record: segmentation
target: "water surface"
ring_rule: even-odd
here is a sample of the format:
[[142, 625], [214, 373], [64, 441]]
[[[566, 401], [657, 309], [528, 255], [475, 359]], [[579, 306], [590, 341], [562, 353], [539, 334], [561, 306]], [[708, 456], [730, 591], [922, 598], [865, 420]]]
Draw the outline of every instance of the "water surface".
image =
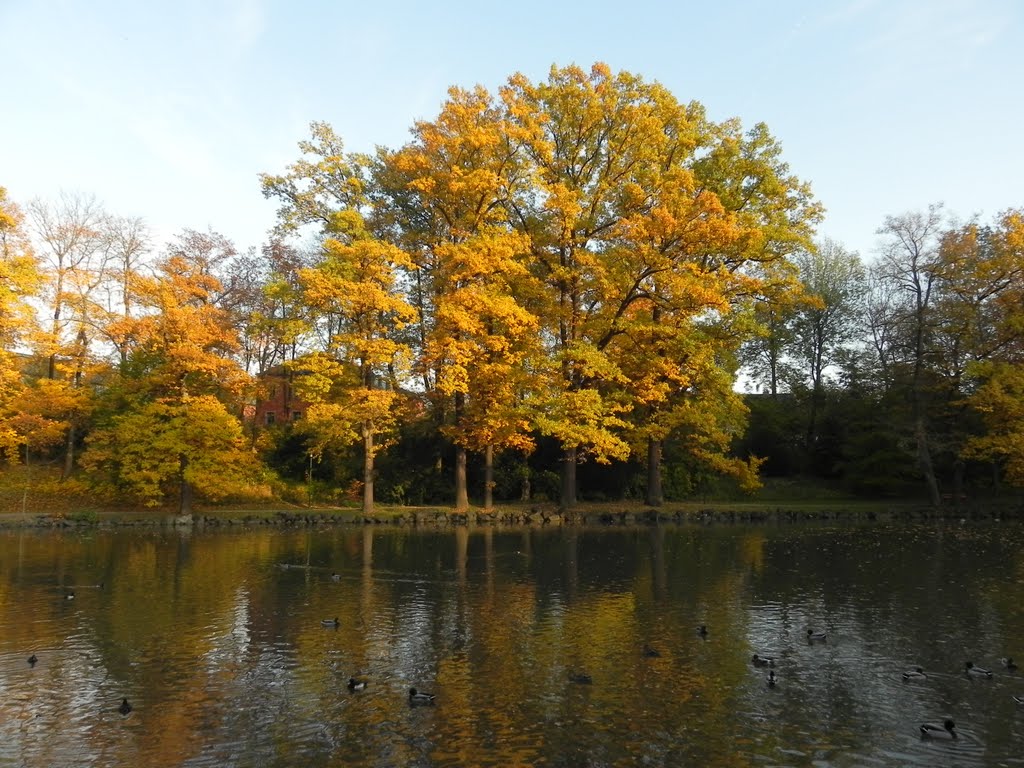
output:
[[[129, 529], [80, 532], [3, 531], [0, 535], [0, 766], [666, 766], [1024, 766], [1024, 710], [1011, 696], [1024, 694], [1024, 674], [1003, 668], [999, 658], [1015, 656], [1024, 667], [1024, 528], [1018, 523], [887, 526], [761, 526], [415, 530], [384, 527], [198, 532]], [[950, 744], [920, 739], [918, 726], [954, 718], [960, 738]], [[434, 706], [410, 707], [406, 691], [412, 686], [437, 694]], [[776, 687], [766, 685], [767, 670], [750, 664], [754, 653], [775, 658]], [[966, 660], [993, 670], [992, 678], [971, 678], [963, 672]], [[902, 672], [919, 664], [928, 678], [905, 683]], [[352, 675], [369, 680], [366, 690], [351, 693], [345, 684]], [[807, 628], [828, 632], [826, 642], [808, 643]], [[117, 710], [124, 697], [134, 706], [126, 717]], [[337, 616], [339, 628], [321, 625]]]

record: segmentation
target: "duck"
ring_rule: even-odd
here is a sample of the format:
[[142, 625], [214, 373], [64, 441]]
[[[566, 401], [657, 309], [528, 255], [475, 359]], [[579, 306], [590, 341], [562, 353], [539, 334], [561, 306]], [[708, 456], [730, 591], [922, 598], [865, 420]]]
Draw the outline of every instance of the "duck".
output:
[[702, 624], [697, 627], [698, 634], [705, 638], [708, 634], [708, 630], [706, 624]]
[[773, 657], [762, 657], [755, 653], [752, 657], [751, 661], [754, 666], [759, 667], [775, 667], [775, 661]]
[[824, 631], [815, 631], [809, 628], [808, 627], [807, 634], [808, 642], [822, 641], [823, 642], [827, 640], [827, 633]]
[[992, 671], [976, 666], [970, 660], [965, 663], [965, 670], [966, 674], [981, 677], [992, 678]]
[[774, 670], [770, 670], [770, 671], [766, 679], [767, 687], [775, 687], [777, 680]]
[[1003, 666], [1009, 671], [1016, 671], [1018, 668], [1018, 666], [1011, 657], [1007, 657], [1000, 660]]
[[118, 710], [122, 715], [126, 715], [130, 713], [133, 709], [132, 705], [128, 702], [127, 698], [123, 698]]
[[426, 705], [433, 704], [435, 699], [435, 694], [420, 692], [414, 687], [409, 689], [408, 697], [410, 705]]
[[28, 657], [27, 662], [29, 665], [34, 667], [38, 660], [37, 655], [33, 653]]
[[936, 739], [957, 739], [958, 736], [954, 729], [956, 725], [952, 719], [946, 719], [942, 725], [938, 725], [927, 723], [921, 725], [919, 729], [922, 737]]
[[922, 667], [918, 666], [910, 670], [904, 671], [902, 674], [903, 679], [907, 681], [926, 678], [927, 676]]
[[75, 593], [73, 589], [70, 589], [66, 592], [65, 597], [66, 600], [71, 600], [75, 599]]
[[365, 679], [361, 679], [357, 680], [355, 677], [350, 677], [347, 686], [350, 691], [355, 691], [364, 690], [367, 686], [367, 682]]
[[341, 579], [341, 575], [335, 572], [332, 572], [331, 576], [331, 580], [335, 582], [339, 582]]
[[583, 685], [590, 685], [593, 681], [591, 676], [586, 673], [570, 673], [569, 678], [572, 682]]
[[320, 624], [325, 627], [331, 627], [336, 628], [340, 626], [340, 623], [338, 617], [331, 619], [323, 619]]
[[645, 644], [643, 648], [643, 653], [644, 657], [649, 658], [657, 658], [661, 657], [661, 653], [659, 651], [648, 644]]

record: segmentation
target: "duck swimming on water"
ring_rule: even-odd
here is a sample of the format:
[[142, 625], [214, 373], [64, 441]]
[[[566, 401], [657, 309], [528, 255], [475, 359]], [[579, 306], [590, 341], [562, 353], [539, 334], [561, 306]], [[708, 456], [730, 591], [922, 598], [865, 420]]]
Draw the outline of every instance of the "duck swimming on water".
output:
[[409, 689], [409, 703], [412, 705], [424, 705], [433, 704], [436, 697], [432, 694], [417, 691], [415, 687]]
[[975, 666], [970, 660], [965, 663], [965, 672], [970, 676], [984, 677], [991, 678], [993, 673], [990, 670]]
[[954, 721], [950, 719], [946, 719], [942, 725], [928, 724], [922, 724], [919, 730], [923, 738], [954, 740], [959, 738], [954, 729], [955, 725]]
[[927, 676], [922, 667], [918, 666], [910, 670], [903, 672], [902, 676], [905, 681], [925, 679]]

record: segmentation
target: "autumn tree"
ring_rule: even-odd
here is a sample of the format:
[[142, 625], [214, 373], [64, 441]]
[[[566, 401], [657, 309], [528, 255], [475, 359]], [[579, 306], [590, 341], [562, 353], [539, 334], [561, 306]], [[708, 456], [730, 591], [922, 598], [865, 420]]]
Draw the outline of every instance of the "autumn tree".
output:
[[[623, 438], [627, 414], [641, 402], [630, 380], [643, 381], [644, 371], [626, 370], [617, 348], [631, 333], [636, 345], [652, 324], [663, 324], [681, 336], [741, 308], [764, 286], [758, 270], [805, 245], [820, 211], [809, 192], [780, 159], [778, 145], [762, 124], [744, 132], [737, 121], [710, 124], [699, 104], [680, 105], [667, 90], [628, 73], [613, 74], [603, 65], [595, 65], [589, 75], [577, 68], [552, 69], [548, 82], [534, 85], [518, 74], [501, 93], [534, 167], [535, 188], [515, 199], [514, 222], [532, 240], [530, 270], [547, 289], [533, 312], [549, 322], [543, 333], [556, 374], [551, 380], [539, 424], [542, 430], [558, 439], [563, 448], [562, 503], [571, 507], [576, 497], [575, 466], [583, 454], [600, 461], [626, 458], [630, 447]], [[656, 338], [647, 351], [670, 371], [674, 341]], [[684, 369], [667, 373], [661, 388], [675, 396], [686, 391], [677, 384], [688, 377]], [[715, 336], [724, 344], [711, 357], [720, 361], [729, 357], [727, 334]], [[658, 461], [656, 447], [647, 454]], [[647, 396], [648, 409], [657, 399]]]
[[136, 314], [132, 292], [133, 276], [142, 271], [151, 253], [151, 235], [145, 222], [139, 217], [106, 216], [103, 222], [100, 247], [104, 253], [101, 261], [104, 271], [104, 291], [97, 299], [97, 329], [115, 348], [122, 365], [127, 359], [129, 347], [126, 339], [110, 336], [109, 330], [117, 320], [129, 318]]
[[25, 433], [9, 420], [16, 410], [12, 410], [12, 402], [22, 390], [23, 384], [15, 360], [15, 354], [18, 348], [30, 340], [35, 323], [34, 311], [29, 301], [38, 289], [41, 278], [36, 260], [25, 230], [24, 216], [19, 207], [8, 198], [6, 189], [0, 186], [0, 456], [11, 461], [16, 459], [19, 446], [24, 443]]
[[414, 311], [395, 290], [396, 270], [410, 265], [407, 255], [399, 249], [375, 238], [366, 230], [357, 212], [340, 212], [324, 245], [324, 259], [319, 265], [299, 271], [304, 303], [315, 311], [328, 312], [340, 321], [324, 353], [315, 353], [299, 360], [302, 368], [296, 375], [296, 386], [310, 404], [305, 427], [313, 431], [315, 451], [321, 451], [327, 443], [344, 444], [360, 439], [363, 451], [363, 512], [369, 516], [374, 510], [374, 461], [380, 446], [380, 437], [393, 431], [400, 397], [398, 372], [409, 365], [407, 348], [394, 336], [414, 318]]
[[233, 292], [232, 313], [237, 321], [241, 344], [241, 361], [246, 370], [259, 375], [296, 357], [310, 328], [302, 304], [298, 270], [307, 265], [305, 257], [299, 250], [275, 237], [263, 246], [259, 253], [251, 252], [240, 257], [232, 267]]
[[[48, 361], [47, 377], [70, 389], [79, 389], [96, 360], [93, 351], [99, 320], [97, 316], [98, 295], [105, 278], [105, 252], [103, 246], [107, 214], [92, 195], [62, 193], [58, 202], [52, 205], [36, 199], [29, 204], [29, 214], [46, 276], [43, 292], [47, 301], [48, 328], [40, 337], [40, 351]], [[78, 430], [85, 418], [85, 413], [77, 413], [70, 420], [65, 442], [63, 477], [67, 477], [73, 469]], [[69, 393], [68, 402], [81, 401], [75, 394]]]
[[204, 259], [192, 260], [178, 238], [158, 263], [155, 275], [133, 274], [130, 289], [141, 311], [137, 317], [125, 317], [112, 332], [129, 346], [116, 386], [109, 387], [96, 428], [88, 438], [83, 464], [94, 471], [102, 487], [129, 495], [151, 506], [177, 495], [179, 512], [191, 513], [194, 491], [214, 500], [237, 490], [253, 477], [255, 465], [243, 437], [238, 415], [249, 378], [232, 358], [238, 346], [228, 313], [213, 303], [223, 290]]
[[[535, 351], [539, 321], [515, 299], [529, 277], [520, 257], [529, 249], [529, 240], [509, 226], [508, 200], [525, 180], [524, 160], [498, 106], [482, 87], [471, 91], [454, 88], [436, 120], [416, 123], [413, 141], [395, 153], [383, 153], [375, 181], [395, 204], [379, 218], [392, 223], [400, 242], [417, 257], [415, 303], [419, 310], [421, 352], [418, 367], [429, 392], [452, 399], [451, 422], [442, 428], [455, 444], [455, 508], [462, 511], [469, 505], [466, 474], [467, 450], [479, 451], [485, 455], [484, 507], [491, 508], [494, 449], [531, 449], [530, 421], [522, 409], [521, 390], [527, 386], [528, 360]], [[449, 409], [438, 407], [441, 416]]]
[[985, 434], [972, 434], [963, 426], [964, 418], [955, 419], [951, 437], [960, 456], [954, 465], [954, 494], [962, 494], [963, 459], [988, 459], [1003, 464], [1008, 478], [1015, 483], [1021, 483], [1020, 420], [1020, 388], [1013, 379], [1020, 378], [1024, 364], [1024, 211], [1008, 209], [992, 225], [982, 226], [976, 220], [946, 232], [940, 245], [939, 266], [943, 289], [936, 306], [935, 363], [947, 383], [955, 409], [965, 400], [982, 417]]
[[304, 156], [288, 168], [285, 175], [262, 175], [264, 196], [281, 201], [277, 225], [281, 233], [293, 233], [303, 228], [315, 227], [323, 241], [320, 262], [298, 272], [302, 301], [324, 346], [297, 361], [295, 385], [310, 405], [304, 428], [312, 432], [315, 452], [327, 445], [361, 441], [363, 452], [363, 512], [372, 515], [374, 504], [374, 463], [382, 437], [393, 430], [401, 396], [398, 386], [411, 358], [402, 330], [415, 319], [415, 311], [404, 298], [399, 285], [400, 275], [413, 267], [407, 252], [380, 238], [367, 224], [367, 158], [345, 154], [342, 142], [325, 123], [313, 123], [311, 140], [299, 143]]

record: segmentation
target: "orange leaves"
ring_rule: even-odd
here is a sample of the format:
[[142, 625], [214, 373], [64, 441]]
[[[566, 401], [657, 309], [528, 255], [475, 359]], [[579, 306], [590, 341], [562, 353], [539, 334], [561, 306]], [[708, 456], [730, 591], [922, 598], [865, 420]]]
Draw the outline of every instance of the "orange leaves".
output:
[[[743, 135], [737, 120], [715, 126], [698, 103], [683, 106], [662, 86], [598, 63], [590, 69], [553, 67], [544, 83], [513, 74], [495, 100], [484, 88], [452, 88], [436, 119], [415, 123], [410, 142], [397, 151], [380, 150], [374, 162], [340, 156], [340, 144], [325, 127], [306, 148], [317, 155], [285, 177], [264, 179], [265, 191], [288, 202], [287, 222], [303, 215], [310, 222], [331, 189], [337, 203], [328, 215], [323, 263], [300, 274], [304, 296], [314, 313], [330, 319], [332, 354], [364, 373], [389, 366], [416, 342], [414, 367], [426, 387], [452, 399], [455, 422], [445, 429], [456, 443], [467, 448], [528, 444], [527, 431], [535, 428], [603, 461], [626, 454], [627, 419], [655, 419], [718, 388], [709, 384], [733, 353], [740, 324], [724, 327], [734, 309], [746, 307], [768, 284], [757, 266], [777, 260], [806, 239], [820, 211], [779, 158], [779, 146], [761, 125]], [[368, 182], [356, 195], [352, 179]]]

